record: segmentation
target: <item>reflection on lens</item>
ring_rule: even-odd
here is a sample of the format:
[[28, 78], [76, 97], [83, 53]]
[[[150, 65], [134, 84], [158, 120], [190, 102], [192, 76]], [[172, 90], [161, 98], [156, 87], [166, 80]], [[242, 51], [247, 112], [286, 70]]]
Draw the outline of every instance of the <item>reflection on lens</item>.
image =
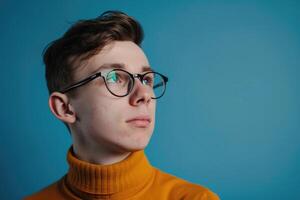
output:
[[162, 76], [158, 74], [155, 74], [153, 82], [153, 85], [154, 95], [156, 95], [152, 98], [157, 98], [161, 97], [164, 93], [165, 89], [165, 85], [164, 80]]
[[126, 72], [122, 70], [115, 69], [107, 74], [106, 79], [106, 83], [108, 88], [111, 92], [117, 96], [123, 96], [127, 95], [130, 90], [129, 90], [132, 85], [132, 78], [129, 73]]
[[[134, 86], [134, 82], [137, 81], [142, 81], [142, 84], [148, 87], [151, 91], [151, 98], [154, 99], [160, 98], [165, 92], [167, 78], [160, 74], [156, 72], [148, 72], [143, 75], [139, 75], [135, 77], [138, 79], [134, 79], [134, 76], [128, 72], [124, 70], [120, 69], [115, 69], [111, 71], [106, 75], [106, 77], [105, 82], [107, 87], [110, 92], [116, 96], [122, 97], [128, 95], [132, 90]], [[142, 78], [142, 80], [139, 79]]]

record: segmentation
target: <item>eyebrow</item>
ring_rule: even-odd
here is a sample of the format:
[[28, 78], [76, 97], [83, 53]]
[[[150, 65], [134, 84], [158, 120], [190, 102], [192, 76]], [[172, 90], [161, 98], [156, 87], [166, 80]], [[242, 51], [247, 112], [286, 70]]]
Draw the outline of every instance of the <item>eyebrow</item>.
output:
[[[97, 72], [102, 69], [126, 69], [126, 65], [123, 63], [106, 63], [97, 68], [94, 72]], [[150, 71], [154, 71], [153, 70], [150, 66], [142, 66], [142, 72]]]

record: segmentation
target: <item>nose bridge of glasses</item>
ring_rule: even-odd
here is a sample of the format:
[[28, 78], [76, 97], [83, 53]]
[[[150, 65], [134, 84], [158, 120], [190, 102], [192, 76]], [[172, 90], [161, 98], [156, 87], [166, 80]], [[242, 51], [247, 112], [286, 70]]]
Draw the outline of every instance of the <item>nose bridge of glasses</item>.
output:
[[141, 74], [133, 74], [133, 78], [138, 78], [143, 85], [143, 75]]

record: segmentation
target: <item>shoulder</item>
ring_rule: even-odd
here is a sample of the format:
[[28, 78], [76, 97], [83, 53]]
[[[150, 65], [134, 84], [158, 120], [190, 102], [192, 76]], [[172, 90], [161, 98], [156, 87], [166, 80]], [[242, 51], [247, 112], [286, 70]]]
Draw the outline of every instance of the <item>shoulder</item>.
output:
[[62, 195], [60, 191], [60, 186], [62, 179], [59, 180], [44, 188], [39, 191], [24, 198], [24, 200], [42, 200], [58, 199], [62, 199]]
[[199, 200], [219, 200], [219, 199], [218, 195], [213, 192], [209, 189], [201, 185], [195, 184], [183, 179], [167, 173], [155, 168], [156, 170], [156, 184], [161, 185], [159, 186], [164, 188], [164, 189], [169, 191], [169, 196], [173, 199], [190, 200], [188, 199]]

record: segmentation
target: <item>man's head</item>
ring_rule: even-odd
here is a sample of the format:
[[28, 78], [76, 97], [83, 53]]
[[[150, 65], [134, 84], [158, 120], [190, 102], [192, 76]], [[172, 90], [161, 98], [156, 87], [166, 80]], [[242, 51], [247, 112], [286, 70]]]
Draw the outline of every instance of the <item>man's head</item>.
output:
[[[116, 68], [120, 68], [133, 74], [144, 74], [151, 70], [148, 60], [140, 46], [143, 38], [143, 33], [142, 28], [139, 23], [132, 18], [121, 12], [105, 12], [100, 17], [89, 20], [81, 20], [71, 27], [62, 37], [50, 44], [44, 55], [44, 60], [46, 67], [46, 76], [49, 93], [49, 105], [51, 110], [55, 116], [67, 125], [72, 135], [74, 145], [81, 149], [88, 148], [96, 149], [100, 148], [111, 151], [120, 152], [133, 151], [145, 148], [148, 143], [154, 129], [156, 104], [152, 88], [150, 88], [146, 80], [139, 80], [134, 78], [133, 84], [127, 84], [133, 87], [128, 96], [120, 97], [116, 96], [109, 92], [107, 84], [107, 73]], [[103, 75], [81, 86], [64, 93], [63, 90], [69, 86], [90, 76], [100, 71]]]

